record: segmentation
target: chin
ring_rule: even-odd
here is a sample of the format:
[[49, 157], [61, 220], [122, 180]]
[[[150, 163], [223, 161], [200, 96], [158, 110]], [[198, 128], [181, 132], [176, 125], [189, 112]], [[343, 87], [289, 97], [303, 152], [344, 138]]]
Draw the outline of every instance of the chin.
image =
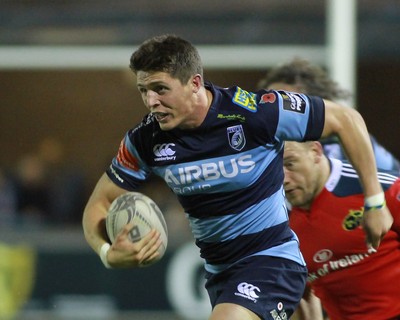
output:
[[164, 131], [168, 131], [173, 129], [176, 127], [174, 126], [170, 123], [159, 123], [160, 129]]
[[287, 198], [288, 201], [292, 207], [301, 207], [303, 204], [303, 202], [298, 199], [297, 200], [294, 198]]

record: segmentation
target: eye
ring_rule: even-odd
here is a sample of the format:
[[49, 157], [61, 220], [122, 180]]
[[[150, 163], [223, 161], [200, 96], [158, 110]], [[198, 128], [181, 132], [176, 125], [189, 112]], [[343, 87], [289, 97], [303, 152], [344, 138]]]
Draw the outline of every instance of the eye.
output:
[[295, 164], [295, 162], [291, 160], [289, 161], [285, 161], [284, 163], [284, 167], [288, 170], [290, 170], [294, 168]]
[[158, 93], [158, 94], [162, 94], [166, 92], [165, 91], [168, 89], [164, 86], [158, 86], [154, 88], [154, 91]]

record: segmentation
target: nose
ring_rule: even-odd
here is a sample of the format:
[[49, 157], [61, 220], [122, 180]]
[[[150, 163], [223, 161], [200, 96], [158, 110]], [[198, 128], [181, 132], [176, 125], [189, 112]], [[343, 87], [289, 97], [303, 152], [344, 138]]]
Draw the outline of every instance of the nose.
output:
[[284, 166], [284, 186], [288, 184], [290, 180], [290, 174], [289, 170], [287, 170]]
[[146, 98], [145, 96], [146, 102], [146, 104], [149, 109], [150, 109], [158, 105], [159, 104], [158, 95], [155, 91], [149, 90], [146, 93]]

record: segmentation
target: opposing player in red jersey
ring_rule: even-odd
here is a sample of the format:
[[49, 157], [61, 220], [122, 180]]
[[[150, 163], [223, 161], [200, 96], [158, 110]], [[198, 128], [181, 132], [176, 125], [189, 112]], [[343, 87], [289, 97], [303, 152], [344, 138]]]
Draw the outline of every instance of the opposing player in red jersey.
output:
[[315, 141], [306, 143], [286, 142], [284, 154], [284, 168], [285, 174], [284, 187], [287, 199], [292, 206], [289, 220], [291, 227], [299, 237], [300, 247], [308, 266], [308, 290], [300, 306], [300, 318], [309, 320], [322, 319], [321, 309], [312, 304], [309, 299], [311, 290], [320, 298], [323, 308], [328, 314], [330, 320], [377, 320], [400, 319], [400, 291], [398, 286], [400, 278], [400, 179], [387, 171], [379, 171], [378, 176], [385, 194], [386, 204], [393, 216], [394, 220], [391, 230], [385, 235], [377, 252], [366, 250], [364, 234], [361, 223], [364, 210], [372, 211], [376, 209], [365, 205], [359, 178], [350, 164], [325, 156], [320, 142]]

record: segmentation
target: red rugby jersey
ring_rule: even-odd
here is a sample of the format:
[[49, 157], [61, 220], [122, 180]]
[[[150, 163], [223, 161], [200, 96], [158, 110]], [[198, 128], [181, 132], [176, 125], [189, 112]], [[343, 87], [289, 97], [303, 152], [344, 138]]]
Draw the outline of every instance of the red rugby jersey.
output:
[[391, 230], [387, 233], [382, 241], [377, 253], [370, 254], [367, 250], [365, 240], [365, 234], [359, 225], [363, 212], [363, 203], [364, 199], [358, 177], [354, 169], [348, 164], [331, 158], [332, 167], [331, 174], [323, 190], [314, 201], [310, 211], [303, 210], [298, 208], [292, 208], [290, 216], [290, 225], [299, 237], [301, 250], [306, 261], [309, 272], [308, 280], [332, 320], [348, 320], [391, 319], [400, 317], [400, 179], [390, 174], [383, 172], [379, 172], [379, 179], [385, 191], [387, 205], [394, 218], [394, 223]]

